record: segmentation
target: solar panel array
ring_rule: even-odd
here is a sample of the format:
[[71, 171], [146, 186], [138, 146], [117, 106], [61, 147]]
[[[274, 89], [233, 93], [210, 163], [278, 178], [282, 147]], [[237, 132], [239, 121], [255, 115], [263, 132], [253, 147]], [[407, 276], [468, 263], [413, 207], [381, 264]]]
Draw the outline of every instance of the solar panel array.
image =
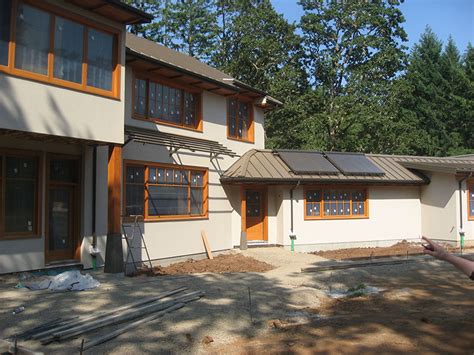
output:
[[292, 151], [278, 151], [278, 154], [285, 164], [296, 174], [320, 174], [337, 175], [340, 171], [324, 157], [322, 153], [316, 152]]
[[327, 153], [303, 151], [291, 151], [279, 150], [277, 154], [294, 174], [335, 175], [341, 173], [345, 175], [364, 176], [382, 176], [386, 173], [368, 159], [364, 154], [358, 153], [350, 153], [328, 152]]
[[329, 152], [325, 154], [328, 160], [334, 165], [345, 175], [361, 175], [365, 176], [369, 175], [376, 176], [384, 175], [384, 172], [368, 159], [364, 154], [354, 153], [343, 153]]

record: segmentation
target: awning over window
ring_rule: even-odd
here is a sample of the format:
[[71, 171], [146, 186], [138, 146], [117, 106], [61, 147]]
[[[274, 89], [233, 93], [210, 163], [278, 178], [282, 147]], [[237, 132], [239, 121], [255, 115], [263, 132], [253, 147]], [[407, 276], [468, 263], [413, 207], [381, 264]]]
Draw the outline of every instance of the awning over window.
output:
[[209, 153], [216, 156], [219, 155], [225, 155], [233, 157], [237, 156], [237, 154], [225, 146], [218, 142], [204, 139], [189, 137], [168, 133], [129, 126], [125, 126], [125, 133], [128, 137], [126, 144], [131, 141], [147, 144], [151, 144], [169, 147], [171, 152], [175, 152], [181, 149], [188, 150], [194, 152], [196, 151]]

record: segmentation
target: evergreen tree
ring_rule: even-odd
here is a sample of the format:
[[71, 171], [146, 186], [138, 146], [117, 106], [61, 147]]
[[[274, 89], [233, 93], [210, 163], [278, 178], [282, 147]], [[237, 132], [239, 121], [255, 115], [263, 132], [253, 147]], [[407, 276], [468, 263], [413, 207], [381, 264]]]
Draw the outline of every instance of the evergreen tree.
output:
[[466, 86], [464, 90], [464, 96], [466, 100], [466, 106], [461, 127], [464, 145], [464, 153], [474, 153], [474, 48], [469, 42], [463, 60], [463, 68], [466, 79]]

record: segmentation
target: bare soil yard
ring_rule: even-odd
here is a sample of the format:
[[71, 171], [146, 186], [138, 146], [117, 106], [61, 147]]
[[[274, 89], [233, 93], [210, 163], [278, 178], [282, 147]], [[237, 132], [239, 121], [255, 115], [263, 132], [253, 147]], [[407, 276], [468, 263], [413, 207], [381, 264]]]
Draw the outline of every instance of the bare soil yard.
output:
[[241, 254], [223, 254], [215, 257], [211, 260], [207, 259], [199, 260], [190, 259], [186, 261], [172, 264], [166, 267], [159, 266], [155, 267], [155, 275], [169, 275], [188, 274], [209, 272], [214, 273], [258, 272], [265, 272], [273, 269], [273, 266], [265, 262], [257, 260], [251, 257], [244, 256]]
[[[388, 247], [378, 247], [356, 248], [348, 248], [335, 250], [319, 251], [311, 253], [328, 259], [341, 260], [353, 260], [365, 258], [376, 257], [376, 258], [383, 257], [397, 256], [414, 255], [423, 254], [423, 249], [420, 244], [405, 242], [400, 242]], [[453, 247], [447, 247], [449, 250], [454, 251]]]
[[[267, 353], [271, 354], [358, 353], [372, 354], [389, 353], [429, 353], [474, 354], [474, 283], [450, 265], [437, 261], [308, 273], [300, 273], [301, 268], [314, 266], [328, 261], [317, 256], [305, 253], [294, 253], [278, 248], [248, 249], [232, 261], [242, 261], [241, 257], [250, 256], [259, 261], [274, 265], [273, 269], [266, 272], [212, 273], [201, 273], [155, 277], [140, 276], [133, 278], [96, 272], [91, 274], [102, 283], [98, 289], [81, 292], [30, 291], [14, 288], [19, 279], [13, 275], [0, 277], [0, 338], [7, 338], [48, 321], [63, 317], [89, 315], [119, 307], [156, 294], [181, 287], [187, 287], [189, 291], [204, 290], [205, 297], [157, 320], [143, 324], [113, 340], [90, 349], [85, 354], [250, 354]], [[78, 353], [82, 337], [43, 346], [38, 341], [25, 341], [20, 344], [50, 354]], [[379, 293], [352, 298], [346, 297], [336, 299], [329, 297], [335, 292], [344, 292], [361, 284], [377, 289]], [[86, 340], [109, 333], [116, 327], [106, 327], [95, 332], [84, 334]], [[21, 305], [25, 305], [25, 312], [12, 316], [12, 310]]]

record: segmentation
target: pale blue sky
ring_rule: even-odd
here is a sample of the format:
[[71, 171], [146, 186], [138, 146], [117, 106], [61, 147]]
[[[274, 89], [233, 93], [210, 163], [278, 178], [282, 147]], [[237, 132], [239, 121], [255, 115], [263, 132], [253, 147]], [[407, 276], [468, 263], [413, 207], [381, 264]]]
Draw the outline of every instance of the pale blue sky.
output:
[[[409, 42], [406, 45], [410, 47], [418, 41], [426, 26], [429, 25], [441, 40], [445, 43], [451, 34], [461, 52], [465, 50], [469, 41], [474, 45], [474, 0], [406, 0], [400, 7], [405, 17], [406, 22], [403, 25], [408, 35]], [[301, 7], [297, 4], [298, 0], [271, 0], [276, 10], [281, 13], [291, 22], [298, 22], [303, 12]]]

